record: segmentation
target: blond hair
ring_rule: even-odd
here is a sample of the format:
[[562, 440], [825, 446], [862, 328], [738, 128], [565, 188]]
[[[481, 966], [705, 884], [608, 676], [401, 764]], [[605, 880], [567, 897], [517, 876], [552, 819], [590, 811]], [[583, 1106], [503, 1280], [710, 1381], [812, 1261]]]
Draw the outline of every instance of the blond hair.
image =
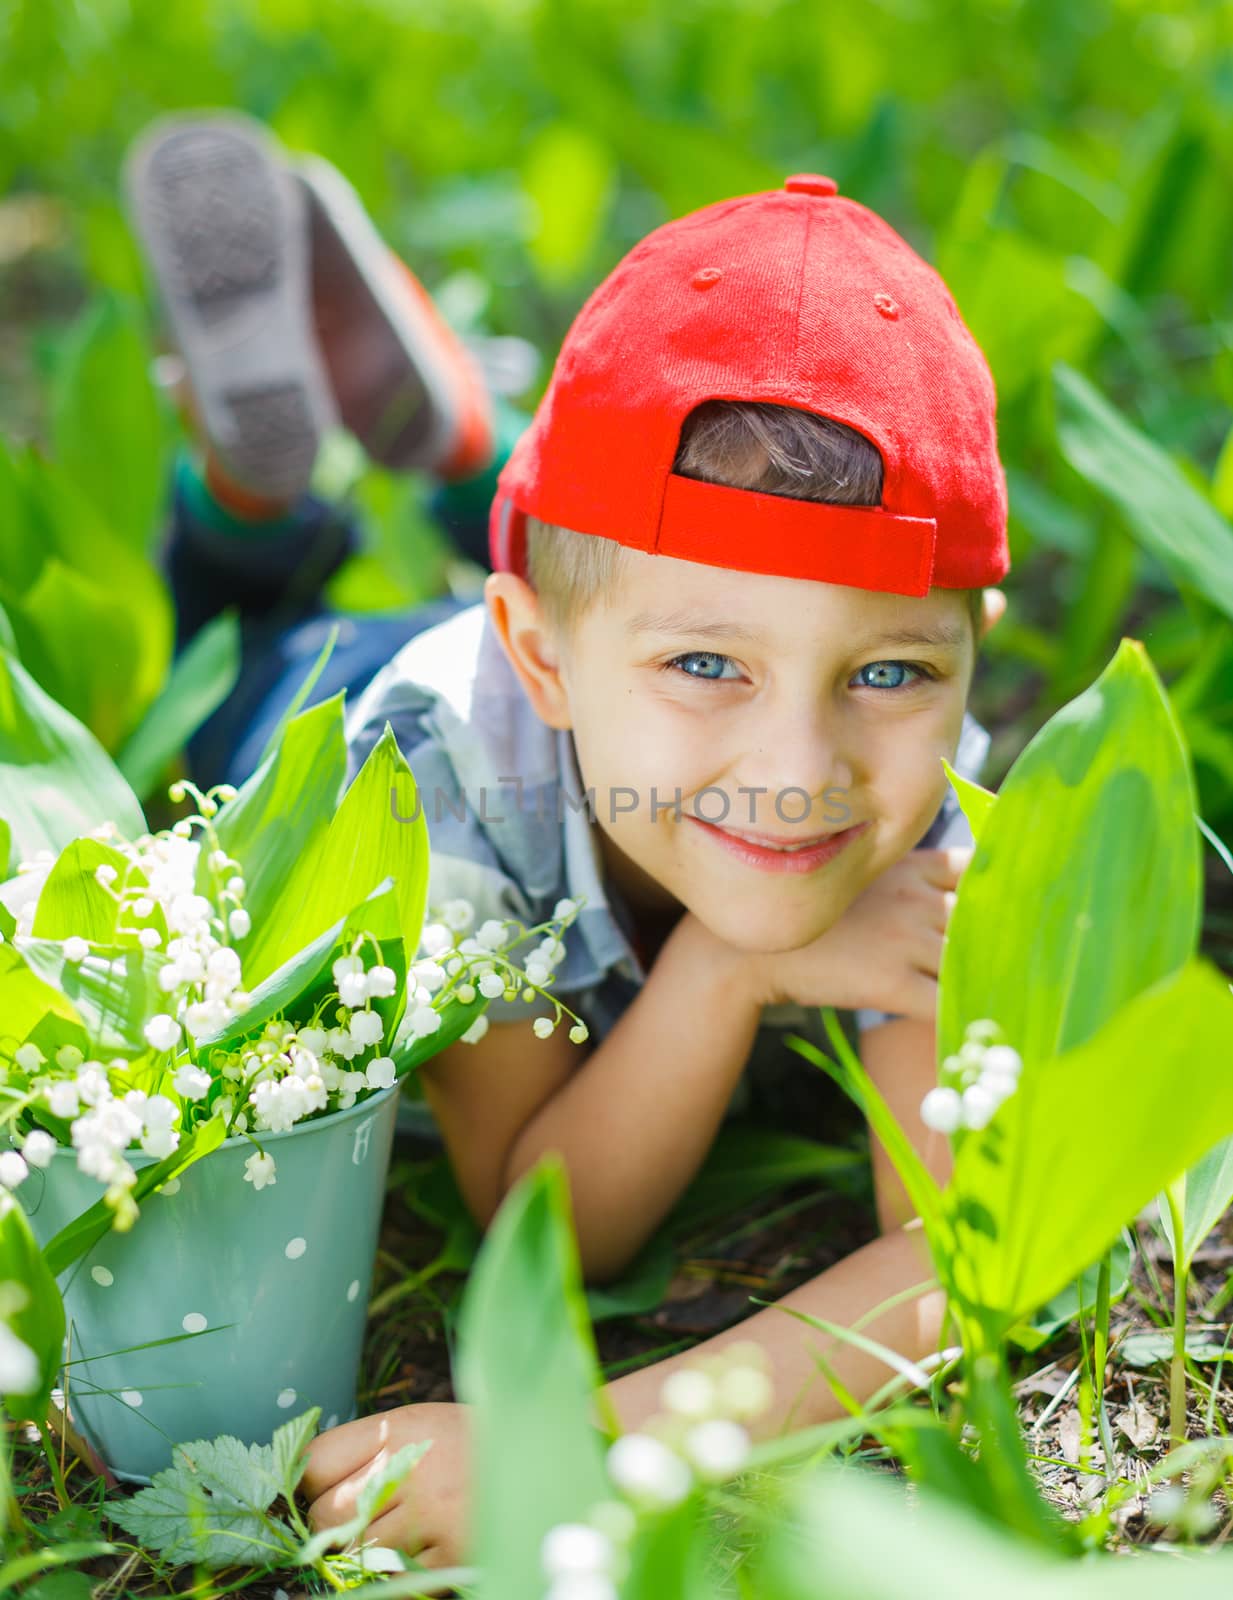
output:
[[[879, 505], [882, 499], [883, 465], [879, 450], [863, 434], [833, 419], [774, 403], [714, 401], [699, 405], [685, 420], [673, 470], [686, 477], [803, 500], [846, 505]], [[610, 539], [575, 532], [527, 517], [528, 578], [551, 625], [564, 635], [596, 601], [617, 591], [626, 555], [625, 547]], [[974, 635], [978, 638], [983, 589], [964, 590]]]

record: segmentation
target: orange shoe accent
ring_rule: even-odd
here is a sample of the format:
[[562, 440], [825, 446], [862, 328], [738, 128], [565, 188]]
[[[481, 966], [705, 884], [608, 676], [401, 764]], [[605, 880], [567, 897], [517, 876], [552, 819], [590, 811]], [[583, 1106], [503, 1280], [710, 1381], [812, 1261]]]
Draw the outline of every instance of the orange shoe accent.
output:
[[211, 494], [221, 507], [238, 518], [256, 523], [276, 520], [284, 516], [292, 502], [282, 498], [269, 498], [256, 495], [236, 484], [228, 477], [211, 451], [206, 451], [204, 467], [204, 481]]
[[452, 450], [433, 469], [436, 476], [446, 480], [462, 479], [476, 475], [492, 461], [495, 443], [491, 405], [482, 379], [473, 366], [471, 357], [423, 285], [408, 265], [391, 252], [414, 296], [439, 332], [456, 379], [460, 414], [457, 436]]

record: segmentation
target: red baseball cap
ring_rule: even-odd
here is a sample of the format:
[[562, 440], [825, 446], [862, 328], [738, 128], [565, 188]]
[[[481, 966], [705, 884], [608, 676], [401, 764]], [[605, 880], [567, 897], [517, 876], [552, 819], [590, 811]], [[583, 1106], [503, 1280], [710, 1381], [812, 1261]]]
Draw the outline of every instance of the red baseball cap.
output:
[[[489, 520], [492, 566], [526, 575], [526, 515], [635, 549], [745, 571], [804, 578], [919, 596], [934, 586], [963, 589], [998, 583], [1009, 570], [1006, 481], [996, 444], [996, 393], [987, 363], [940, 276], [879, 215], [843, 196], [829, 177], [800, 173], [776, 190], [731, 198], [662, 225], [637, 244], [589, 297], [566, 335], [544, 398], [500, 474]], [[835, 506], [703, 482], [673, 472], [682, 426], [692, 409], [709, 400], [774, 402], [844, 422], [876, 444], [884, 463], [883, 499], [879, 507]]]

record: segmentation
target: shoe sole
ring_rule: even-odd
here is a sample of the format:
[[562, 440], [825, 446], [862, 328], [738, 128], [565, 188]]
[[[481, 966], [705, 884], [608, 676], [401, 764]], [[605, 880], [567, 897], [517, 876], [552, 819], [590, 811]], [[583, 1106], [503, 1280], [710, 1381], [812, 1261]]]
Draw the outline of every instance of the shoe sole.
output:
[[[375, 228], [354, 189], [332, 165], [318, 157], [298, 157], [289, 164], [305, 198], [313, 256], [312, 273], [317, 322], [341, 417], [372, 459], [394, 470], [444, 467], [462, 476], [485, 466], [492, 451], [492, 423], [484, 379], [460, 340], [444, 323], [417, 279], [398, 261]], [[366, 365], [348, 375], [344, 363], [357, 352], [367, 352]]]
[[305, 208], [301, 190], [280, 171], [272, 142], [260, 124], [233, 113], [203, 118], [162, 118], [135, 146], [124, 171], [131, 213], [151, 264], [172, 337], [184, 361], [203, 431], [228, 476], [246, 491], [271, 499], [292, 499], [308, 486], [322, 435], [335, 419], [328, 383], [312, 329]]

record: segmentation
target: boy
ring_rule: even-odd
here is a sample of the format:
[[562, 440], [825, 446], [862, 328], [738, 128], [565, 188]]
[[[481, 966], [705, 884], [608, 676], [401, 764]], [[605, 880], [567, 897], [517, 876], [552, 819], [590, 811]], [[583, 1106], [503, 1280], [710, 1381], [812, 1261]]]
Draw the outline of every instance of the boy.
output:
[[[988, 740], [964, 709], [978, 646], [1005, 606], [1006, 504], [990, 372], [939, 277], [878, 217], [838, 195], [831, 179], [803, 173], [777, 191], [724, 201], [654, 230], [588, 299], [565, 340], [544, 400], [498, 476], [485, 600], [418, 636], [368, 682], [346, 721], [352, 772], [389, 721], [423, 792], [466, 797], [465, 813], [430, 813], [435, 898], [464, 894], [480, 915], [538, 920], [564, 892], [586, 898], [554, 985], [592, 1030], [587, 1046], [532, 1036], [531, 1017], [496, 1007], [481, 1042], [448, 1048], [423, 1071], [423, 1087], [468, 1205], [485, 1225], [512, 1184], [550, 1149], [566, 1162], [584, 1273], [598, 1281], [622, 1271], [698, 1168], [768, 1023], [803, 1025], [825, 1004], [855, 1012], [865, 1065], [939, 1177], [946, 1171], [945, 1141], [921, 1128], [918, 1103], [936, 1078], [936, 980], [947, 919], [971, 841], [941, 768], [943, 755], [975, 777]], [[348, 1517], [365, 1476], [401, 1443], [431, 1436], [435, 1445], [370, 1531], [439, 1565], [459, 1555], [465, 1498], [465, 1416], [457, 1406], [417, 1406], [345, 1424], [315, 1441], [305, 1482], [319, 1526]], [[927, 1254], [884, 1152], [873, 1149], [880, 1236], [783, 1302], [844, 1325], [930, 1278]], [[796, 1321], [769, 1309], [704, 1348], [756, 1336], [770, 1356], [776, 1398], [762, 1433], [837, 1414]], [[870, 1337], [915, 1358], [936, 1347], [942, 1308], [937, 1292], [902, 1299], [866, 1325]], [[627, 1428], [654, 1412], [662, 1378], [690, 1353], [616, 1381], [609, 1392]], [[842, 1344], [825, 1352], [848, 1390], [867, 1396], [887, 1375], [866, 1353]]]

